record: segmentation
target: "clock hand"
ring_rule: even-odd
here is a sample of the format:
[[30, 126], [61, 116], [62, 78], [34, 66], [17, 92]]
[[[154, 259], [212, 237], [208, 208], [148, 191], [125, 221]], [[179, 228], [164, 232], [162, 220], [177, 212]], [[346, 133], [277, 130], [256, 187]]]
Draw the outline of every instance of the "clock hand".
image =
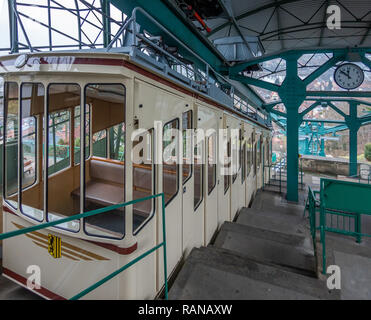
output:
[[348, 77], [348, 79], [351, 79], [350, 75], [348, 75], [350, 74], [343, 71], [340, 71], [340, 72]]

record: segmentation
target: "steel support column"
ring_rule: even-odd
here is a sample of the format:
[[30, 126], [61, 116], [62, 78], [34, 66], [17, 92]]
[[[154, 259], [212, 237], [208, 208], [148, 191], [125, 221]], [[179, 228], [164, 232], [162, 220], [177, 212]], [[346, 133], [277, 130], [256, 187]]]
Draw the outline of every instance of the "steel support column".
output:
[[10, 49], [11, 47], [10, 53], [16, 53], [19, 51], [18, 40], [18, 27], [17, 18], [13, 8], [16, 8], [16, 5], [15, 0], [8, 0], [9, 21], [10, 44]]
[[358, 133], [360, 126], [360, 124], [357, 117], [357, 110], [358, 104], [353, 102], [350, 102], [349, 106], [350, 112], [349, 110], [349, 115], [347, 123], [349, 130], [349, 176], [353, 176], [357, 175], [357, 153], [358, 137]]
[[287, 122], [287, 201], [298, 202], [298, 170], [299, 142], [299, 126], [302, 120], [301, 116], [299, 115], [298, 111], [306, 96], [306, 84], [298, 77], [298, 68], [297, 63], [298, 55], [292, 54], [286, 58], [286, 63], [287, 67], [286, 72], [286, 77], [279, 90], [280, 97], [286, 108]]
[[102, 14], [103, 34], [103, 39], [104, 47], [107, 47], [108, 45], [111, 41], [111, 27], [109, 16], [110, 18], [110, 2], [109, 4], [108, 0], [101, 0], [101, 8], [103, 15]]

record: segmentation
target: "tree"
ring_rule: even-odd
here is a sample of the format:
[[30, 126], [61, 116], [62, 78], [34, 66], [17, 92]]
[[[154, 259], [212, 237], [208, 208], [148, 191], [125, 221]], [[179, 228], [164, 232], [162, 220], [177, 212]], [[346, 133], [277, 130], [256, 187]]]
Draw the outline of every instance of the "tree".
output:
[[365, 149], [364, 153], [365, 159], [368, 159], [366, 160], [371, 161], [371, 143], [369, 143], [365, 145]]

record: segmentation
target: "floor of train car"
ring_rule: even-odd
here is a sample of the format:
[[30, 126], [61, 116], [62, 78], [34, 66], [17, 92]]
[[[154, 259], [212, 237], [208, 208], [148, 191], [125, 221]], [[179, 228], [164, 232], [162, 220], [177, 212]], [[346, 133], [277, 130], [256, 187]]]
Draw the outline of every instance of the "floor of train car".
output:
[[[110, 231], [121, 234], [124, 234], [125, 230], [125, 209], [121, 210], [114, 210], [104, 213], [89, 217], [86, 219], [86, 223], [91, 224], [89, 225], [95, 226], [104, 230]], [[133, 213], [133, 230], [135, 230], [145, 221], [146, 217], [143, 216], [136, 213], [134, 208]], [[86, 211], [91, 211], [100, 208], [95, 206], [91, 204], [86, 209]]]

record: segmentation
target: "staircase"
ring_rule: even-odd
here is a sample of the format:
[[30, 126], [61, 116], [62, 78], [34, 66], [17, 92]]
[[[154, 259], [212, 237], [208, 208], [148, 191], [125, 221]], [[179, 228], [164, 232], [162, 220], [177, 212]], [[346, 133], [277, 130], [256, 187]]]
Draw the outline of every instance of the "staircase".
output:
[[213, 244], [206, 247], [193, 249], [170, 289], [169, 299], [205, 299], [209, 300], [220, 299], [340, 299], [340, 294], [338, 290], [328, 291], [325, 280], [320, 280], [317, 276], [317, 265], [309, 230], [309, 223], [303, 216], [304, 205], [287, 203], [277, 192], [267, 191], [258, 191], [251, 208], [243, 208], [239, 213], [235, 222], [225, 222], [220, 229]]

